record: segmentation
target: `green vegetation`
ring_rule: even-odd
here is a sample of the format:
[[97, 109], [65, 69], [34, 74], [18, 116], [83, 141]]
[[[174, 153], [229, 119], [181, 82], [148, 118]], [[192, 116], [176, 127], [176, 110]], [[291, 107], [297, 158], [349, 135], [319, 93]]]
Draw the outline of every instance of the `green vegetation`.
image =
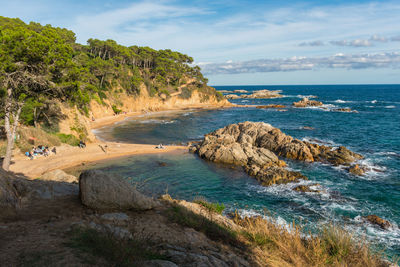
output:
[[[70, 233], [71, 237], [69, 242], [66, 243], [67, 246], [75, 249], [78, 254], [89, 263], [93, 264], [96, 260], [96, 257], [100, 257], [109, 262], [110, 266], [136, 266], [137, 263], [144, 260], [159, 259], [165, 259], [165, 257], [145, 249], [149, 245], [143, 240], [138, 239], [122, 240], [117, 239], [110, 235], [105, 234], [92, 229], [77, 229]], [[87, 258], [87, 254], [88, 254], [94, 257], [93, 259]]]
[[[41, 126], [49, 132], [59, 132], [58, 124], [64, 117], [61, 111], [60, 102], [75, 108], [88, 117], [90, 113], [90, 102], [93, 100], [102, 105], [111, 104], [114, 111], [117, 115], [121, 110], [117, 108], [119, 94], [127, 94], [133, 97], [137, 96], [144, 84], [150, 97], [167, 97], [179, 87], [185, 85], [182, 97], [189, 98], [194, 90], [202, 92], [202, 101], [206, 101], [211, 95], [220, 98], [215, 89], [207, 86], [208, 80], [203, 77], [198, 66], [192, 66], [193, 58], [181, 53], [167, 49], [163, 50], [155, 50], [149, 47], [129, 46], [123, 46], [112, 40], [89, 39], [86, 45], [76, 43], [75, 34], [70, 30], [32, 22], [28, 24], [19, 19], [0, 17], [0, 97], [2, 105], [0, 116], [3, 121], [7, 139], [7, 147], [2, 167], [8, 171], [11, 160], [12, 149], [14, 145], [15, 135], [19, 122], [27, 126]], [[87, 133], [80, 125], [74, 125], [71, 129], [76, 132], [80, 139], [86, 139]], [[192, 83], [187, 84], [190, 79]]]
[[223, 214], [222, 213], [225, 208], [225, 205], [222, 203], [215, 203], [209, 202], [203, 198], [198, 198], [193, 201], [193, 202], [198, 204], [204, 207], [210, 212], [214, 212], [219, 214]]
[[119, 114], [123, 111], [121, 109], [117, 108], [117, 106], [116, 105], [112, 105], [113, 112], [116, 114]]
[[79, 144], [79, 139], [74, 136], [75, 135], [69, 134], [57, 133], [56, 135], [62, 143], [68, 144], [74, 146], [78, 146]]
[[172, 221], [186, 227], [190, 227], [198, 231], [202, 232], [206, 235], [212, 240], [221, 241], [236, 246], [240, 244], [237, 238], [237, 233], [201, 215], [195, 213], [189, 210], [182, 206], [175, 205], [168, 210], [168, 218]]

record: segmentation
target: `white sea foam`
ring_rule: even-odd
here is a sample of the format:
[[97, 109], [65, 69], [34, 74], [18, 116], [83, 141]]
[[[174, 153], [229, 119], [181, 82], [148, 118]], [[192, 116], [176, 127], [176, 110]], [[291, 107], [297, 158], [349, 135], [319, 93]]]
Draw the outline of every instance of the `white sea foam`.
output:
[[370, 103], [375, 104], [379, 101], [376, 100], [372, 100], [371, 102], [370, 100]]
[[377, 242], [381, 243], [386, 245], [384, 246], [400, 246], [400, 230], [398, 226], [395, 221], [390, 221], [391, 225], [392, 226], [385, 230], [377, 226], [373, 225], [361, 216], [357, 216], [350, 222], [354, 223], [346, 226], [347, 230], [354, 232], [371, 240], [379, 241]]
[[317, 96], [311, 95], [297, 95], [296, 97], [303, 99], [304, 98], [310, 98], [308, 99], [313, 98], [319, 98]]
[[327, 139], [314, 138], [312, 137], [307, 136], [303, 138], [302, 137], [302, 142], [303, 141], [320, 145], [327, 145], [335, 147], [339, 147], [340, 145], [331, 140]]
[[396, 108], [396, 106], [392, 105], [388, 105], [390, 106], [385, 106], [385, 108], [390, 109]]
[[332, 102], [339, 103], [352, 103], [355, 101], [347, 101], [339, 99], [336, 100]]

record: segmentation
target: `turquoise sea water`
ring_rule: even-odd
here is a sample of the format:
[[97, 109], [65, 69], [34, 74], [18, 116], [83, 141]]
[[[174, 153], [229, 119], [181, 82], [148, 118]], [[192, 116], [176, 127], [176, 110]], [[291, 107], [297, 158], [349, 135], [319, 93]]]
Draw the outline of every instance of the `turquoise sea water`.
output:
[[[99, 168], [111, 173], [117, 173], [139, 184], [139, 189], [156, 196], [167, 191], [174, 197], [190, 200], [199, 195], [203, 196], [210, 200], [225, 203], [228, 211], [238, 209], [242, 214], [274, 216], [279, 223], [286, 224], [295, 220], [311, 230], [322, 224], [333, 222], [361, 235], [365, 234], [378, 248], [386, 248], [391, 257], [400, 254], [400, 85], [333, 85], [327, 86], [220, 86], [216, 89], [225, 90], [245, 89], [249, 91], [263, 89], [282, 90], [285, 97], [277, 99], [236, 100], [232, 102], [242, 104], [281, 104], [288, 105], [287, 112], [251, 108], [237, 108], [197, 112], [187, 111], [179, 113], [149, 114], [122, 122], [110, 127], [102, 129], [96, 133], [104, 139], [138, 143], [167, 144], [184, 142], [201, 139], [204, 134], [228, 124], [246, 121], [264, 121], [297, 138], [336, 146], [343, 145], [366, 157], [359, 163], [371, 169], [363, 178], [351, 175], [341, 168], [318, 163], [307, 163], [288, 161], [290, 168], [297, 170], [309, 177], [310, 181], [301, 183], [319, 183], [323, 193], [301, 193], [290, 190], [297, 184], [263, 187], [241, 170], [206, 162], [191, 154], [146, 155], [114, 160], [100, 163], [91, 168]], [[306, 95], [313, 95], [326, 104], [323, 108], [293, 108], [289, 105]], [[391, 222], [394, 226], [387, 231], [376, 228], [363, 221], [362, 216], [375, 214]], [[339, 107], [348, 107], [360, 113], [348, 113], [332, 112], [331, 110]], [[312, 127], [316, 130], [303, 130], [303, 126]], [[160, 162], [165, 162], [168, 166], [161, 166]]]

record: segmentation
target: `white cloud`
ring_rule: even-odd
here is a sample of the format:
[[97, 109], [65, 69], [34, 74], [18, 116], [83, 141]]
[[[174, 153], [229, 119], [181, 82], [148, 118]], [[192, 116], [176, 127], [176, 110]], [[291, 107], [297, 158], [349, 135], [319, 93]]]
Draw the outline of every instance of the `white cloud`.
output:
[[223, 63], [217, 64], [213, 63], [200, 65], [202, 68], [204, 73], [212, 75], [223, 74], [253, 73], [264, 72], [281, 72], [307, 70], [332, 69], [340, 68], [351, 69], [387, 68], [396, 68], [400, 67], [400, 52], [385, 52], [387, 53], [367, 54], [351, 54], [347, 55], [340, 53], [333, 56], [325, 57], [298, 57], [275, 59], [263, 59], [239, 62]]
[[361, 47], [367, 47], [372, 46], [372, 43], [368, 40], [359, 39], [356, 39], [354, 40], [349, 41], [345, 40], [337, 41], [333, 41], [329, 42], [333, 45], [342, 46]]

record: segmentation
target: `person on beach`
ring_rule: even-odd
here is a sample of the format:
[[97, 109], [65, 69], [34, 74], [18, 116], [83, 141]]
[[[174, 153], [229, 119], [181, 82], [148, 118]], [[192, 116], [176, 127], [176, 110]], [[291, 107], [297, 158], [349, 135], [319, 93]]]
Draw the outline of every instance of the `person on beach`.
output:
[[82, 139], [79, 143], [79, 147], [81, 148], [85, 148], [86, 146], [85, 142], [82, 141]]
[[55, 146], [51, 151], [55, 154], [57, 154], [57, 151]]

